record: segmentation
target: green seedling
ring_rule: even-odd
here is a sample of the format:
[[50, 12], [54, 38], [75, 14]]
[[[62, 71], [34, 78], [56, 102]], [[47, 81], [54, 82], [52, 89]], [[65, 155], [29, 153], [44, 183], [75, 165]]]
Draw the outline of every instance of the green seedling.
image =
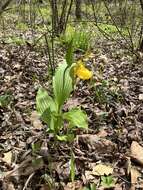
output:
[[[95, 98], [95, 100], [99, 103], [104, 104], [113, 103], [111, 102], [115, 101], [117, 102], [121, 100], [121, 95], [118, 88], [115, 86], [117, 85], [106, 80], [102, 80], [99, 84], [94, 86]], [[115, 87], [115, 90], [114, 88], [110, 88], [111, 84], [113, 86], [111, 87]]]
[[101, 186], [107, 189], [108, 188], [113, 188], [115, 185], [115, 178], [114, 180], [113, 176], [109, 175], [110, 176], [101, 176]]
[[96, 190], [97, 189], [95, 184], [93, 183], [92, 183], [88, 186], [90, 187], [84, 187], [83, 190]]
[[0, 98], [0, 107], [7, 107], [10, 102], [12, 98], [12, 96], [7, 94], [3, 95], [1, 95]]
[[61, 42], [67, 45], [70, 44], [71, 41], [73, 41], [73, 45], [75, 49], [76, 50], [87, 51], [89, 49], [91, 36], [90, 33], [85, 30], [81, 28], [80, 28], [77, 30], [75, 30], [75, 28], [71, 26], [69, 26], [69, 28], [68, 26], [64, 35], [62, 35], [61, 40]]

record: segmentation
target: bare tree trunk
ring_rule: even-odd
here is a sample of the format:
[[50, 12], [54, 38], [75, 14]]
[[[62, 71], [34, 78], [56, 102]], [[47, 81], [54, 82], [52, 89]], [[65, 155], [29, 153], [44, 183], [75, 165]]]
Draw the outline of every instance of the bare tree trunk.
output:
[[58, 18], [58, 11], [57, 4], [57, 0], [51, 0], [50, 3], [51, 3], [52, 17], [52, 27], [53, 29], [55, 34], [59, 33], [58, 32], [57, 30], [58, 28], [58, 21], [59, 23]]
[[75, 12], [76, 19], [79, 20], [81, 19], [81, 0], [75, 0], [76, 9]]

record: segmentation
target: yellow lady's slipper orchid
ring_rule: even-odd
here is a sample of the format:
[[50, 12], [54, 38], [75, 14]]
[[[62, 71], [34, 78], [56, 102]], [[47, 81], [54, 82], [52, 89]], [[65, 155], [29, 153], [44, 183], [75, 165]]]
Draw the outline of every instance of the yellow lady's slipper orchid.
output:
[[89, 71], [84, 65], [82, 61], [83, 60], [79, 60], [76, 65], [74, 69], [74, 72], [76, 76], [83, 80], [89, 80], [93, 75], [92, 71]]
[[93, 73], [86, 68], [81, 60], [79, 60], [76, 65], [74, 69], [75, 75], [81, 79], [84, 80], [89, 80], [93, 75]]

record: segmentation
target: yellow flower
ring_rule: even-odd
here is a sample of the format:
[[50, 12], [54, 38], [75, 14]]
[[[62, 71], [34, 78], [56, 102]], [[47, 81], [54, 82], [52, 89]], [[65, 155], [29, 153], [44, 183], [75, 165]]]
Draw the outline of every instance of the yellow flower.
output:
[[74, 72], [76, 76], [83, 80], [89, 80], [93, 75], [93, 73], [86, 68], [81, 60], [79, 60], [76, 65], [74, 69]]

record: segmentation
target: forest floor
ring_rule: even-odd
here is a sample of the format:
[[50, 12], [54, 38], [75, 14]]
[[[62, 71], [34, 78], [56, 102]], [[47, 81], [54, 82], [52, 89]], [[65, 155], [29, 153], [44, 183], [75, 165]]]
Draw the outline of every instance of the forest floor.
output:
[[[58, 142], [55, 144], [52, 137], [46, 133], [46, 127], [37, 117], [35, 113], [35, 100], [37, 89], [41, 85], [50, 90], [49, 76], [47, 74], [47, 64], [46, 57], [37, 51], [28, 46], [17, 46], [5, 44], [0, 44], [0, 94], [3, 95], [7, 93], [8, 105], [0, 109], [0, 189], [5, 190], [35, 190], [62, 189], [66, 190], [77, 189], [82, 189], [89, 184], [95, 183], [98, 190], [110, 188], [117, 190], [124, 189], [143, 189], [143, 172], [142, 168], [143, 164], [143, 70], [143, 61], [135, 62], [134, 56], [125, 49], [110, 41], [104, 40], [96, 43], [96, 47], [92, 50], [92, 54], [86, 63], [92, 70], [94, 74], [93, 78], [97, 83], [93, 85], [87, 82], [79, 81], [73, 97], [65, 104], [65, 109], [73, 106], [81, 106], [87, 113], [89, 120], [89, 129], [85, 131], [77, 131], [77, 136], [73, 143]], [[75, 156], [75, 180], [71, 183], [70, 175], [69, 162], [71, 158], [71, 149]], [[38, 147], [36, 151], [33, 150], [34, 145]], [[86, 189], [93, 190], [91, 186]]]

